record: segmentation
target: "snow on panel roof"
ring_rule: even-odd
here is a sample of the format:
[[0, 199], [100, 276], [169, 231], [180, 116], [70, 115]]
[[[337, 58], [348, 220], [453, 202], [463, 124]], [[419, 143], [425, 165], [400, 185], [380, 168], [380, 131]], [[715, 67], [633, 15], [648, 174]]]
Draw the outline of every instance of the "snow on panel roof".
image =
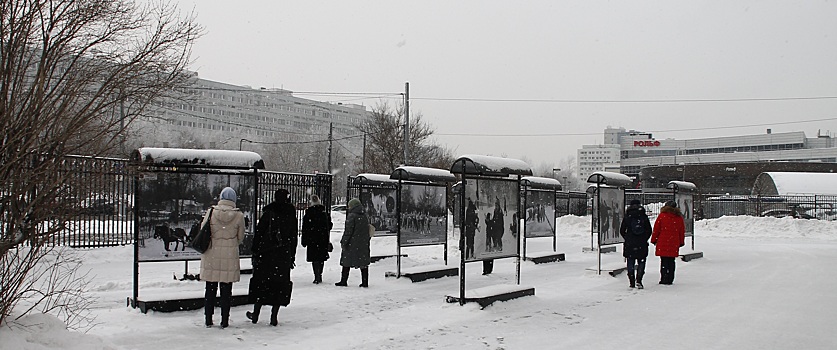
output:
[[381, 174], [364, 173], [356, 175], [356, 177], [360, 182], [364, 184], [379, 183], [392, 183], [397, 181], [391, 179], [389, 175]]
[[133, 153], [132, 160], [150, 165], [165, 166], [196, 166], [203, 167], [263, 169], [264, 163], [260, 155], [254, 152], [246, 151], [219, 150], [209, 149], [190, 149], [168, 148], [150, 148], [149, 147], [136, 149]]
[[[759, 175], [756, 182], [758, 183], [763, 176], [767, 176], [771, 178], [776, 190], [776, 195], [822, 194], [837, 195], [837, 174], [833, 173], [774, 172], [766, 172]], [[763, 194], [775, 194], [773, 193], [760, 193]]]
[[464, 173], [470, 175], [497, 176], [522, 175], [533, 175], [532, 171], [528, 164], [521, 160], [514, 159], [480, 155], [473, 155], [467, 154], [459, 157], [452, 165], [450, 171], [453, 173], [462, 173], [464, 164]]
[[588, 183], [594, 183], [603, 184], [616, 187], [621, 187], [628, 186], [632, 184], [632, 180], [626, 175], [617, 173], [600, 171], [601, 172], [596, 172], [590, 175], [587, 180]]
[[696, 186], [694, 183], [682, 181], [671, 181], [667, 184], [666, 188], [670, 189], [674, 189], [678, 191], [688, 191], [692, 192], [696, 190]]
[[390, 179], [423, 182], [453, 182], [457, 180], [455, 176], [448, 170], [432, 168], [409, 166], [401, 166], [396, 168], [390, 176]]
[[524, 185], [531, 189], [544, 189], [560, 191], [562, 188], [562, 184], [557, 180], [552, 178], [536, 177], [524, 177], [521, 179]]

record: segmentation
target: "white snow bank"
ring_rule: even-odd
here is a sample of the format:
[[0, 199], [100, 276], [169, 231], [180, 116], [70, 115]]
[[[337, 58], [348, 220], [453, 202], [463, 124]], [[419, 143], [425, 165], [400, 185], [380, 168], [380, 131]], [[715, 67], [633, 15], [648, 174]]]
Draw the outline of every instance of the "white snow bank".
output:
[[2, 348], [7, 349], [30, 350], [62, 349], [77, 350], [117, 349], [117, 347], [108, 344], [98, 336], [69, 331], [61, 320], [53, 316], [45, 314], [32, 314], [15, 321], [8, 322], [7, 326], [0, 328], [0, 339], [2, 339]]
[[734, 216], [727, 216], [715, 219], [701, 220], [695, 222], [695, 236], [702, 237], [767, 238], [800, 238], [804, 237], [831, 240], [837, 240], [837, 221], [795, 219], [791, 217], [780, 218], [766, 217]]

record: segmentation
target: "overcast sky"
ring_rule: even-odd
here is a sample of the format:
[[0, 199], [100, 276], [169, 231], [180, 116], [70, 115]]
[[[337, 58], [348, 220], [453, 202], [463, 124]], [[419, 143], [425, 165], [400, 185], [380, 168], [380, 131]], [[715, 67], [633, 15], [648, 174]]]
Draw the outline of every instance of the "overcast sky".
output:
[[656, 139], [683, 139], [764, 133], [769, 127], [773, 132], [804, 131], [811, 138], [819, 131], [837, 133], [837, 1], [381, 1], [181, 1], [176, 2], [182, 10], [194, 10], [207, 33], [193, 47], [194, 68], [202, 78], [253, 87], [278, 87], [298, 92], [359, 93], [389, 93], [385, 98], [359, 99], [355, 96], [296, 95], [304, 98], [349, 102], [373, 106], [383, 101], [398, 103], [406, 81], [410, 83], [411, 111], [422, 115], [438, 134], [436, 141], [453, 149], [455, 155], [470, 153], [529, 159], [532, 167], [575, 156], [582, 144], [602, 144], [604, 127], [612, 126], [653, 132]]

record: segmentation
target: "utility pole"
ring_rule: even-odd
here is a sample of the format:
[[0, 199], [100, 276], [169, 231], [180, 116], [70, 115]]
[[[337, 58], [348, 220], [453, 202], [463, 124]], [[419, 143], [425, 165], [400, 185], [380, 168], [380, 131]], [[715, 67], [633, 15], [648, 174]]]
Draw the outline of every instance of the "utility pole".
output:
[[366, 139], [367, 135], [365, 132], [363, 135], [362, 160], [362, 167], [361, 172], [365, 173], [366, 171]]
[[333, 123], [330, 123], [330, 127], [329, 131], [328, 140], [329, 144], [328, 149], [328, 156], [327, 173], [331, 174], [332, 168], [332, 152], [333, 130]]
[[409, 132], [410, 128], [409, 121], [409, 82], [405, 82], [405, 87], [404, 113], [405, 124], [404, 125], [404, 159], [403, 161], [404, 165], [409, 165], [408, 161], [409, 157], [409, 152], [408, 148], [409, 142]]

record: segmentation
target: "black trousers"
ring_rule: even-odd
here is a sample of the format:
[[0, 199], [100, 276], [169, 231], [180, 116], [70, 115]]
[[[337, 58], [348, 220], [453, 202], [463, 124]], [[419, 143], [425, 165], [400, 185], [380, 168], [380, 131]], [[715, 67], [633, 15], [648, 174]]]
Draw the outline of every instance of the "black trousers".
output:
[[672, 284], [674, 279], [675, 273], [675, 257], [660, 257], [661, 261], [661, 265], [660, 269], [661, 277], [660, 284]]
[[[213, 315], [216, 302], [216, 295], [218, 291], [219, 282], [206, 282], [205, 299], [205, 315], [209, 316]], [[220, 305], [222, 318], [228, 318], [231, 304], [231, 299], [232, 283], [228, 283], [220, 282]]]
[[492, 273], [493, 272], [494, 260], [492, 259], [482, 260], [483, 264], [483, 275], [487, 275]]

